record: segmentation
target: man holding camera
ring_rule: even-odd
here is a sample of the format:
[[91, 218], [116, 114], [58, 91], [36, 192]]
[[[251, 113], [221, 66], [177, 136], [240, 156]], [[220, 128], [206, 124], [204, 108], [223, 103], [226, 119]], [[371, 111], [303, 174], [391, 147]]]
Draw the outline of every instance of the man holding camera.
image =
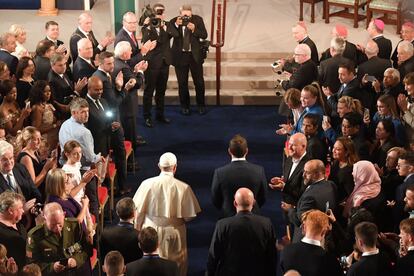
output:
[[143, 115], [146, 127], [153, 127], [151, 115], [152, 99], [155, 89], [156, 116], [156, 120], [165, 124], [169, 124], [170, 120], [164, 116], [164, 101], [169, 73], [169, 66], [171, 63], [170, 38], [179, 36], [178, 30], [174, 27], [172, 23], [164, 21], [164, 13], [165, 7], [161, 4], [155, 4], [152, 9], [153, 13], [150, 17], [146, 17], [144, 21], [144, 25], [142, 29], [142, 42], [145, 43], [149, 41], [156, 41], [156, 46], [148, 55], [148, 67], [145, 73], [146, 86], [145, 86], [143, 98]]
[[178, 30], [179, 36], [174, 39], [172, 47], [172, 64], [174, 65], [179, 87], [179, 93], [181, 108], [181, 113], [184, 115], [190, 115], [190, 98], [188, 86], [188, 73], [191, 71], [196, 93], [196, 100], [198, 107], [198, 111], [200, 115], [205, 115], [205, 87], [203, 73], [203, 68], [204, 56], [202, 53], [202, 43], [199, 41], [207, 38], [207, 32], [202, 17], [192, 14], [192, 9], [190, 5], [183, 5], [180, 9], [180, 16], [174, 18], [169, 22]]

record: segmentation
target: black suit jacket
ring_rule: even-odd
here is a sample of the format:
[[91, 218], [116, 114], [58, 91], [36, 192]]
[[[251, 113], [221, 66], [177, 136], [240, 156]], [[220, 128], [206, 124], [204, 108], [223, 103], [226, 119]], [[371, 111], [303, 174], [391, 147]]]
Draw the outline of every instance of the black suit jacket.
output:
[[327, 160], [328, 146], [324, 139], [319, 138], [317, 134], [316, 134], [312, 136], [307, 136], [307, 149], [306, 149], [308, 156], [309, 154], [309, 159], [318, 159], [322, 161], [326, 164]]
[[50, 59], [45, 57], [37, 56], [34, 58], [35, 68], [35, 72], [34, 76], [36, 80], [48, 80], [48, 76], [49, 72], [51, 69]]
[[289, 209], [288, 214], [289, 221], [293, 224], [295, 228], [294, 233], [293, 242], [298, 242], [302, 238], [301, 223], [301, 217], [303, 213], [312, 209], [316, 209], [325, 212], [326, 207], [326, 203], [329, 202], [329, 207], [334, 211], [336, 208], [336, 187], [334, 182], [326, 180], [323, 180], [318, 182], [310, 184], [304, 191], [296, 205], [296, 209], [293, 208]]
[[343, 275], [341, 267], [335, 257], [330, 255], [320, 246], [305, 243], [301, 241], [301, 242], [291, 244], [285, 247], [281, 253], [280, 262], [282, 272], [285, 273], [289, 270], [293, 269], [298, 271], [301, 275], [314, 276], [339, 276]]
[[119, 106], [125, 97], [126, 96], [125, 91], [124, 92], [121, 88], [121, 91], [116, 90], [114, 83], [112, 81], [112, 76], [110, 81], [107, 75], [104, 71], [97, 69], [93, 74], [93, 76], [96, 76], [100, 78], [103, 83], [103, 91], [102, 98], [104, 98], [113, 112], [115, 112], [116, 119], [119, 120]]
[[132, 48], [132, 53], [131, 58], [128, 62], [132, 68], [134, 66], [142, 60], [144, 60], [144, 58], [140, 52], [140, 50], [138, 46], [138, 44], [135, 38], [135, 33], [134, 36], [134, 40], [128, 35], [127, 30], [126, 32], [124, 28], [121, 28], [117, 34], [115, 38], [114, 47], [121, 41], [125, 41], [129, 42]]
[[385, 59], [390, 60], [392, 49], [392, 44], [391, 40], [387, 39], [383, 35], [373, 38], [373, 40], [378, 46], [379, 50], [378, 57], [381, 58]]
[[410, 276], [414, 275], [414, 251], [412, 250], [410, 251], [408, 251], [407, 255], [403, 257], [398, 259], [395, 267], [395, 271], [394, 275], [403, 276]]
[[18, 62], [18, 58], [6, 51], [2, 50], [0, 50], [0, 61], [2, 61], [6, 63], [10, 71], [10, 76], [15, 75], [17, 67]]
[[330, 105], [331, 109], [334, 114], [336, 113], [338, 100], [343, 96], [349, 96], [353, 98], [357, 99], [361, 101], [361, 104], [365, 106], [365, 103], [368, 102], [366, 95], [364, 95], [364, 91], [360, 88], [360, 84], [358, 79], [356, 77], [346, 84], [345, 88], [342, 88], [342, 83], [341, 85], [337, 92], [333, 92], [334, 94], [328, 98], [328, 104]]
[[91, 131], [94, 141], [94, 147], [95, 153], [101, 153], [104, 157], [109, 153], [110, 145], [110, 136], [112, 131], [111, 128], [111, 123], [114, 119], [106, 117], [106, 112], [110, 110], [106, 100], [101, 98], [99, 101], [103, 106], [104, 110], [96, 106], [95, 102], [91, 100], [87, 95], [86, 98], [89, 104], [89, 117], [88, 122], [84, 125]]
[[127, 61], [124, 61], [118, 58], [115, 58], [115, 66], [114, 70], [111, 75], [113, 80], [115, 79], [120, 70], [123, 74], [124, 85], [132, 78], [136, 78], [136, 84], [133, 89], [129, 91], [121, 103], [119, 109], [121, 116], [126, 117], [131, 117], [136, 116], [136, 108], [138, 100], [137, 93], [137, 89], [141, 88], [144, 84], [144, 75], [141, 73], [134, 73]]
[[403, 80], [405, 76], [409, 73], [414, 71], [414, 56], [400, 64], [397, 68], [400, 73], [400, 80]]
[[225, 276], [232, 275], [276, 275], [276, 260], [275, 233], [270, 219], [265, 217], [259, 216], [247, 211], [242, 211], [231, 217], [222, 219], [217, 222], [210, 246], [208, 258], [206, 275], [221, 275]]
[[380, 253], [378, 254], [367, 256], [362, 256], [359, 261], [352, 264], [346, 276], [357, 276], [361, 275], [372, 276], [386, 276], [393, 275], [392, 271], [391, 262], [389, 258], [384, 254], [380, 250]]
[[[42, 197], [39, 191], [34, 184], [30, 175], [25, 166], [16, 162], [12, 171], [14, 177], [22, 192], [22, 193], [26, 200], [29, 200], [35, 198], [37, 202], [42, 202]], [[7, 190], [11, 190], [10, 189], [6, 181], [2, 175], [0, 175], [0, 194]]]
[[318, 51], [316, 45], [313, 40], [308, 37], [307, 37], [298, 43], [301, 44], [305, 44], [309, 46], [311, 50], [311, 58], [313, 62], [317, 65], [319, 65], [319, 56]]
[[[355, 65], [359, 64], [361, 59], [361, 52], [357, 49], [356, 45], [348, 41], [346, 41], [345, 49], [342, 55], [344, 57], [354, 62]], [[330, 53], [330, 49], [329, 48], [322, 53], [320, 61], [321, 62], [328, 59], [332, 57]]]
[[339, 65], [345, 62], [349, 62], [349, 59], [346, 58], [340, 55], [338, 55], [331, 58], [324, 60], [320, 62], [319, 73], [319, 81], [322, 86], [328, 87], [331, 89], [332, 93], [335, 93], [339, 88], [341, 84], [338, 78], [338, 73]]
[[386, 59], [375, 56], [363, 63], [358, 66], [358, 70], [357, 77], [358, 75], [358, 80], [361, 81], [362, 77], [366, 74], [373, 76], [375, 76], [377, 80], [381, 81], [383, 78], [384, 72], [387, 68], [391, 68], [392, 66], [390, 59]]
[[[91, 77], [96, 70], [95, 66], [89, 63], [83, 59], [79, 57], [74, 63], [73, 68], [73, 76], [74, 82], [76, 82], [80, 79], [84, 78], [84, 77], [88, 78]], [[85, 96], [87, 92], [87, 85], [82, 89], [81, 96]]]
[[[398, 68], [398, 54], [397, 50], [398, 46], [403, 40], [400, 40], [397, 44], [391, 57], [392, 63], [393, 61], [393, 66], [394, 68]], [[414, 47], [414, 40], [410, 42], [413, 44]], [[402, 78], [401, 79], [402, 81]]]
[[216, 169], [214, 173], [212, 185], [212, 200], [217, 209], [222, 210], [225, 217], [233, 216], [237, 212], [233, 204], [234, 199], [234, 195], [239, 188], [244, 187], [249, 188], [253, 193], [256, 200], [256, 203], [253, 209], [253, 213], [259, 213], [259, 208], [265, 203], [265, 193], [267, 182], [263, 167], [244, 161], [233, 161], [231, 163]]
[[285, 182], [285, 185], [283, 190], [282, 199], [284, 202], [295, 205], [304, 191], [303, 178], [303, 171], [305, 163], [309, 160], [309, 156], [307, 153], [300, 161], [293, 172], [289, 178], [289, 174], [293, 164], [291, 156], [285, 160], [283, 168], [283, 178]]
[[[80, 39], [84, 38], [88, 38], [80, 31], [78, 27], [72, 35], [71, 34], [70, 43], [70, 50], [73, 62], [77, 61], [78, 53], [77, 43]], [[90, 32], [92, 38], [93, 54], [93, 58], [98, 54], [101, 52], [107, 50], [104, 47], [101, 51], [98, 47], [99, 43], [95, 37], [93, 33], [93, 31]]]
[[59, 75], [52, 70], [50, 70], [48, 75], [48, 79], [51, 90], [52, 91], [53, 99], [62, 104], [68, 104], [67, 102], [65, 103], [65, 97], [76, 96], [73, 84], [67, 76], [66, 75], [67, 82]]
[[116, 250], [120, 252], [124, 258], [124, 262], [128, 263], [132, 262], [141, 258], [143, 254], [141, 250], [138, 245], [138, 236], [139, 232], [135, 229], [133, 224], [126, 222], [121, 222], [117, 225], [109, 227], [105, 227], [101, 235], [100, 240], [101, 259], [103, 260], [109, 251]]
[[318, 70], [316, 65], [313, 61], [312, 59], [309, 60], [301, 64], [300, 65], [297, 70], [293, 72], [293, 73], [288, 81], [283, 81], [282, 84], [283, 89], [287, 90], [290, 88], [296, 88], [300, 90], [302, 90], [306, 85], [310, 84], [318, 78]]
[[157, 256], [145, 256], [142, 258], [133, 262], [126, 264], [126, 275], [129, 276], [178, 276], [179, 274], [178, 267], [176, 263], [172, 261], [161, 258]]
[[[194, 58], [197, 63], [202, 63], [203, 61], [201, 54], [201, 46], [200, 39], [207, 39], [207, 31], [204, 24], [202, 17], [193, 14], [190, 21], [195, 25], [195, 30], [192, 34], [190, 30], [190, 34], [191, 52]], [[174, 38], [171, 50], [172, 54], [172, 64], [175, 66], [179, 66], [183, 60], [182, 56], [183, 54], [183, 27], [178, 25], [178, 29], [175, 24], [177, 17], [170, 20], [170, 25], [178, 31], [178, 37]]]

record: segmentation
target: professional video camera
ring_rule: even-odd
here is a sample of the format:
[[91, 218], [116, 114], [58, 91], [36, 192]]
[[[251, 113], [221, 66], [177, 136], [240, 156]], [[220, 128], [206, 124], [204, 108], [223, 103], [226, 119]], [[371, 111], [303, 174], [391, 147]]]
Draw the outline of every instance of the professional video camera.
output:
[[186, 15], [185, 15], [183, 16], [181, 16], [182, 21], [182, 25], [185, 26], [189, 25], [187, 24], [190, 23], [191, 19], [191, 17]]
[[285, 90], [283, 88], [281, 84], [283, 81], [288, 80], [288, 77], [282, 72], [286, 71], [284, 69], [284, 67], [280, 61], [281, 60], [278, 60], [271, 64], [272, 70], [272, 71], [276, 73], [276, 78], [274, 88], [276, 96], [282, 96], [285, 94]]
[[144, 22], [146, 18], [150, 18], [150, 26], [155, 28], [160, 27], [161, 23], [161, 19], [156, 17], [156, 15], [161, 15], [163, 14], [163, 10], [161, 9], [159, 9], [155, 11], [151, 7], [149, 3], [148, 5], [144, 6], [146, 7], [142, 10], [142, 14], [139, 20], [139, 25], [142, 26], [144, 25]]

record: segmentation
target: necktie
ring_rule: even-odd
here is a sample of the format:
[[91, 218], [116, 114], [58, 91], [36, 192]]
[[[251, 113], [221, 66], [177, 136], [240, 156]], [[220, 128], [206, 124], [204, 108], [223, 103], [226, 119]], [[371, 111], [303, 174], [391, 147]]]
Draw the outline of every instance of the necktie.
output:
[[13, 182], [12, 183], [11, 174], [7, 174], [7, 183], [9, 187], [10, 187], [13, 192], [17, 192], [16, 188]]
[[345, 84], [342, 84], [340, 87], [339, 91], [338, 92], [339, 97], [341, 97], [342, 94], [345, 88]]
[[98, 109], [98, 110], [102, 110], [99, 100], [95, 100], [95, 103]]
[[112, 84], [112, 79], [110, 74], [108, 73], [107, 72], [107, 77], [110, 83]]
[[92, 35], [91, 34], [90, 32], [89, 34], [88, 32], [87, 37], [92, 43], [92, 46], [94, 44]]
[[131, 40], [132, 40], [134, 45], [136, 46], [137, 44], [135, 37], [133, 33], [131, 33], [130, 36]]
[[185, 51], [189, 51], [190, 49], [190, 32], [191, 32], [188, 28], [184, 28], [183, 43], [183, 50]]

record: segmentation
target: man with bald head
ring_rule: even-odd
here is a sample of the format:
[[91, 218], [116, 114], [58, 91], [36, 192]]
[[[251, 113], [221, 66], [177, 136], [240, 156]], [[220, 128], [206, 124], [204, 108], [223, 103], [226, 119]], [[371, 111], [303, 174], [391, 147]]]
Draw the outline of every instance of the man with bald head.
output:
[[[83, 38], [77, 41], [78, 56], [74, 63], [73, 68], [73, 78], [75, 83], [84, 78], [88, 78], [92, 76], [92, 74], [97, 70], [93, 62], [93, 46], [90, 40], [86, 38]], [[87, 92], [87, 87], [85, 86], [80, 95], [85, 96]]]
[[84, 234], [81, 226], [78, 222], [76, 218], [65, 218], [65, 214], [61, 206], [57, 203], [47, 203], [43, 210], [45, 223], [37, 226], [30, 230], [27, 241], [26, 254], [30, 262], [38, 264], [42, 271], [42, 275], [91, 275], [91, 270], [89, 257], [92, 255], [92, 244], [86, 240], [87, 235]]
[[287, 153], [288, 157], [285, 161], [283, 167], [283, 177], [274, 177], [271, 179], [271, 183], [269, 183], [270, 188], [282, 191], [282, 200], [291, 204], [295, 204], [298, 200], [303, 192], [304, 188], [303, 183], [303, 170], [305, 163], [309, 160], [309, 156], [306, 152], [307, 144], [307, 140], [306, 136], [302, 133], [296, 133], [289, 138]]
[[366, 45], [365, 49], [365, 53], [368, 60], [360, 64], [358, 67], [357, 77], [360, 82], [365, 75], [374, 76], [378, 80], [382, 80], [384, 75], [384, 71], [388, 68], [392, 67], [391, 61], [388, 59], [381, 58], [378, 56], [379, 52], [379, 48], [377, 43], [373, 40], [369, 40]]
[[282, 201], [281, 207], [287, 214], [290, 223], [294, 225], [294, 233], [293, 242], [298, 242], [303, 237], [301, 228], [302, 220], [302, 214], [311, 209], [316, 209], [325, 212], [327, 207], [333, 210], [336, 208], [336, 185], [331, 181], [326, 180], [325, 173], [326, 169], [324, 164], [321, 160], [313, 159], [306, 162], [303, 171], [303, 182], [306, 188], [296, 205], [297, 206]]
[[300, 90], [307, 85], [318, 79], [318, 70], [316, 65], [311, 58], [311, 50], [309, 46], [305, 44], [299, 44], [295, 47], [294, 54], [294, 60], [299, 66], [290, 76], [289, 80], [281, 82], [283, 89], [287, 90], [291, 88], [295, 88]]
[[234, 199], [234, 205], [237, 211], [236, 215], [232, 217], [222, 219], [217, 222], [210, 246], [208, 258], [206, 275], [276, 275], [276, 260], [275, 233], [270, 219], [251, 213], [255, 201], [254, 196], [252, 191], [246, 188], [239, 188], [235, 194]]
[[73, 61], [75, 62], [78, 56], [78, 46], [77, 44], [80, 39], [85, 38], [91, 41], [92, 45], [93, 53], [92, 57], [94, 59], [96, 55], [103, 51], [105, 51], [107, 46], [113, 42], [113, 37], [110, 35], [105, 36], [100, 42], [98, 42], [92, 30], [93, 19], [91, 15], [85, 12], [81, 14], [78, 18], [78, 26], [74, 33], [71, 35], [70, 42], [70, 50], [72, 57]]

